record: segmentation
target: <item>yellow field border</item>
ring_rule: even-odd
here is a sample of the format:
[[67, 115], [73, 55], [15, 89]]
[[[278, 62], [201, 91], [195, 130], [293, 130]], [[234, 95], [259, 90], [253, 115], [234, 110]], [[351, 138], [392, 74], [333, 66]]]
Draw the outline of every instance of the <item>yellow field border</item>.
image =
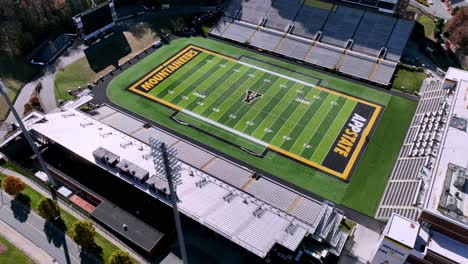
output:
[[378, 117], [382, 107], [378, 105], [377, 106], [366, 128], [362, 133], [361, 138], [346, 166], [344, 172], [340, 173], [336, 171], [322, 165], [306, 159], [296, 154], [292, 153], [280, 148], [273, 145], [268, 145], [268, 148], [272, 150], [294, 159], [298, 160], [306, 164], [319, 169], [341, 179], [346, 180], [348, 179], [353, 166], [357, 159], [365, 142], [366, 138], [370, 133]]
[[[311, 166], [319, 169], [334, 176], [344, 180], [348, 180], [351, 171], [363, 147], [367, 137], [370, 133], [382, 109], [382, 106], [359, 98], [336, 91], [322, 86], [310, 84], [310, 86], [327, 92], [333, 94], [353, 100], [357, 102], [372, 106], [375, 110], [366, 128], [362, 133], [361, 138], [346, 166], [343, 174], [322, 165], [285, 150], [273, 145], [268, 145], [268, 149], [277, 152]], [[193, 45], [190, 45], [185, 48], [171, 57], [165, 62], [158, 67], [147, 74], [129, 88], [129, 90], [178, 111], [182, 111], [183, 108], [150, 94], [137, 89], [135, 88], [150, 76], [172, 62], [174, 60], [189, 49], [196, 49], [209, 54], [229, 60], [237, 63], [240, 60]]]

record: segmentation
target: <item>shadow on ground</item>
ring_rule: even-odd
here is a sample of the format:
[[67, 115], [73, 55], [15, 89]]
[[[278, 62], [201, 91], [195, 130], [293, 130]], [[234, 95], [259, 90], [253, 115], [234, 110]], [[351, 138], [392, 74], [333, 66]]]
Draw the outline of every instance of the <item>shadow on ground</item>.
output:
[[61, 247], [66, 241], [65, 242], [66, 232], [66, 228], [65, 224], [62, 219], [59, 219], [55, 221], [47, 221], [45, 222], [43, 230], [46, 236], [49, 243], [53, 243], [55, 247]]
[[94, 72], [98, 72], [112, 65], [117, 67], [119, 59], [120, 59], [131, 53], [131, 48], [125, 36], [122, 32], [114, 32], [114, 33], [98, 42], [85, 49], [84, 52], [87, 59], [91, 68]]
[[82, 264], [102, 264], [104, 263], [103, 256], [103, 251], [101, 247], [95, 244], [94, 245], [88, 248], [82, 248], [80, 253], [81, 263]]
[[12, 211], [16, 219], [21, 222], [25, 222], [28, 218], [29, 215], [31, 211], [31, 207], [30, 205], [31, 199], [27, 195], [20, 193], [11, 201], [10, 208]]
[[65, 259], [67, 264], [71, 263], [66, 238], [66, 232], [67, 228], [64, 222], [60, 217], [59, 219], [55, 220], [49, 220], [45, 222], [43, 230], [46, 236], [49, 243], [53, 243], [55, 247], [59, 248], [63, 246], [64, 253]]

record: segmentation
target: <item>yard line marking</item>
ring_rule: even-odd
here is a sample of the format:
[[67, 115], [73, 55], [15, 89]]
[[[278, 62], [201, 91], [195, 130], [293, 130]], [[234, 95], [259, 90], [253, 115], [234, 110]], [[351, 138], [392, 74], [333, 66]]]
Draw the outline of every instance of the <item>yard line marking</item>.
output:
[[[218, 69], [211, 76], [214, 78], [206, 78], [197, 86], [199, 87], [193, 87], [195, 88], [188, 92], [190, 93], [191, 95], [194, 91], [199, 90], [206, 93], [208, 89], [212, 87], [215, 82], [216, 82], [226, 74], [226, 70], [222, 70]], [[187, 108], [194, 100], [199, 99], [194, 97], [193, 99], [182, 104], [181, 107]], [[233, 68], [236, 65], [231, 63], [229, 65], [229, 69]], [[212, 92], [208, 93], [207, 92], [207, 96], [210, 96]], [[233, 73], [229, 78], [235, 75]], [[205, 76], [202, 76], [198, 78], [202, 78]]]
[[[171, 102], [191, 88], [193, 84], [210, 72], [211, 70], [216, 69], [215, 72], [220, 68], [216, 68], [216, 66], [223, 62], [220, 60], [215, 63], [205, 64], [208, 67], [202, 67], [202, 68], [195, 71], [192, 76], [176, 85], [174, 89], [174, 93], [163, 97], [161, 98], [163, 99]], [[188, 85], [186, 85], [187, 83], [188, 81]], [[202, 81], [203, 83], [203, 78]]]
[[[303, 136], [303, 134], [306, 138], [305, 144], [308, 144], [311, 139], [325, 119], [333, 107], [332, 105], [327, 105], [328, 109], [325, 114], [321, 119], [319, 123], [309, 130], [308, 129], [309, 125], [314, 125], [313, 122], [320, 110], [318, 110], [310, 120], [310, 122], [306, 125], [301, 133], [293, 145], [290, 149], [292, 152], [302, 140], [300, 140]], [[338, 98], [335, 98], [328, 96], [323, 102], [320, 107], [321, 110], [323, 106], [324, 108], [324, 103], [328, 100], [335, 100]], [[306, 135], [303, 133], [307, 131], [310, 135], [308, 139], [307, 139]]]
[[[343, 111], [345, 105], [348, 100], [346, 99], [344, 100], [346, 100], [341, 107], [341, 108], [337, 114], [333, 119], [333, 120], [325, 133], [321, 138], [319, 143], [316, 146], [314, 151], [310, 157], [308, 158], [311, 160], [315, 153], [319, 148], [322, 142], [327, 136], [329, 132], [330, 127], [332, 126], [334, 122], [341, 119], [338, 118], [340, 113]], [[317, 131], [323, 123], [323, 122], [326, 118], [329, 115], [327, 114], [318, 127], [314, 134], [309, 140], [308, 142], [313, 139], [315, 135], [318, 131]], [[333, 104], [333, 107], [330, 108], [329, 113], [335, 106], [336, 108], [337, 104]], [[301, 153], [301, 157], [304, 152], [304, 149]]]
[[[357, 103], [351, 100], [347, 100], [344, 104], [342, 108], [335, 118], [330, 126], [331, 129], [335, 123], [336, 122], [343, 122], [344, 127], [346, 125], [346, 121], [354, 109]], [[331, 130], [329, 129], [318, 145], [319, 146], [315, 149], [313, 154], [312, 154], [310, 159], [312, 159], [316, 154], [318, 150], [323, 149], [323, 145], [320, 149], [320, 147], [324, 141], [325, 138], [328, 138], [333, 137], [327, 132]], [[347, 103], [354, 104], [353, 108], [351, 109], [351, 113], [347, 116], [343, 116], [343, 118], [339, 118], [340, 115], [345, 111], [347, 111], [346, 104], [349, 104]], [[339, 131], [337, 131], [335, 136], [331, 139], [335, 140], [339, 135]], [[328, 153], [333, 145], [334, 140], [332, 142], [328, 149], [326, 153]], [[326, 154], [325, 155], [320, 161], [321, 164], [325, 158]]]
[[250, 140], [265, 147], [268, 147], [268, 143], [267, 143], [255, 138], [243, 133], [224, 125], [205, 117], [184, 109], [182, 109], [181, 112], [185, 113], [201, 120], [230, 132], [237, 135]]
[[[225, 97], [228, 98], [233, 94], [239, 89], [244, 86], [248, 79], [248, 77], [246, 80], [246, 74], [251, 70], [247, 67], [243, 66], [241, 68], [239, 77], [231, 83], [229, 79], [224, 82], [219, 87], [223, 87], [226, 83], [231, 85], [221, 91], [217, 92], [216, 89], [212, 97], [207, 98], [207, 100], [205, 100], [205, 106], [198, 106], [195, 108], [190, 111], [192, 111], [198, 114], [203, 115], [203, 114], [205, 110], [210, 108], [214, 105], [219, 105], [218, 106], [222, 104], [221, 99]], [[237, 81], [240, 79], [245, 80], [245, 82], [239, 82]], [[232, 85], [232, 83], [236, 83], [235, 84], [239, 83], [239, 85]]]
[[[243, 123], [245, 119], [249, 119], [253, 121], [257, 117], [272, 100], [274, 100], [276, 95], [281, 92], [282, 89], [278, 89], [273, 96], [268, 96], [265, 94], [261, 101], [257, 102], [255, 106], [251, 107], [251, 108], [244, 116], [234, 127], [234, 128], [240, 130], [238, 131], [244, 132], [248, 128], [241, 123]], [[279, 79], [268, 89], [271, 89], [276, 86], [282, 83], [283, 81], [287, 82], [289, 82], [281, 79]]]
[[314, 84], [313, 84], [291, 77], [265, 69], [242, 61], [238, 61], [238, 63], [243, 64], [247, 66], [252, 67], [259, 70], [291, 80], [305, 85], [314, 87], [316, 88], [327, 92], [333, 94], [343, 97], [349, 98], [356, 101], [369, 105], [376, 107], [381, 108], [381, 106], [377, 104], [367, 101], [361, 99], [356, 97], [352, 96], [339, 92]]
[[[275, 120], [279, 118], [289, 105], [292, 102], [290, 101], [284, 103], [284, 107], [282, 104], [281, 107], [283, 108], [276, 108], [278, 107], [273, 108], [270, 112], [259, 125], [258, 128], [251, 134], [255, 134], [259, 128], [260, 130], [263, 124], [268, 121], [270, 123], [268, 127], [267, 128], [274, 124]], [[302, 85], [300, 84], [296, 83], [289, 89], [295, 89], [293, 88], [297, 85]], [[290, 97], [286, 95], [290, 92], [288, 92], [284, 97], [286, 98], [287, 96], [288, 98]], [[312, 89], [308, 91], [310, 92]], [[272, 115], [277, 114], [274, 116]], [[287, 122], [283, 123], [286, 124]], [[289, 118], [291, 116], [290, 114]], [[287, 121], [289, 119], [288, 117]], [[273, 118], [275, 119], [270, 119]]]
[[[323, 101], [327, 99], [329, 95], [327, 94], [326, 93], [325, 99], [314, 99], [316, 100], [320, 100], [321, 102], [314, 114], [309, 121], [309, 122], [303, 125], [300, 122], [305, 115], [308, 111], [311, 106], [304, 106], [304, 111], [301, 115], [301, 116], [297, 121], [295, 125], [291, 127], [285, 127], [289, 130], [285, 134], [289, 136], [294, 130], [297, 127], [302, 128], [302, 132], [299, 134], [299, 138], [300, 136], [304, 131], [306, 127], [309, 123], [310, 121], [315, 115], [319, 110], [322, 105], [323, 105]], [[273, 142], [275, 141], [276, 137], [281, 136], [278, 132], [278, 135], [275, 136], [272, 141]], [[281, 146], [286, 142], [282, 141], [281, 144], [279, 144], [277, 145]], [[320, 91], [319, 94], [321, 93]]]

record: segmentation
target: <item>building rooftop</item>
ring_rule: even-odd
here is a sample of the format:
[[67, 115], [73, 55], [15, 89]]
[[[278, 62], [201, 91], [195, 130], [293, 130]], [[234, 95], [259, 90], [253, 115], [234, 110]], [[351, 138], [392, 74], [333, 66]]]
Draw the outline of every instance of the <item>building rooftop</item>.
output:
[[414, 248], [415, 244], [419, 231], [419, 223], [415, 222], [396, 214], [393, 214], [389, 221], [386, 236], [410, 248]]
[[[105, 201], [100, 203], [92, 213], [92, 216], [109, 227], [117, 233], [124, 237], [147, 252], [152, 252], [159, 242], [164, 236], [164, 234], [151, 227], [119, 208]], [[126, 226], [126, 230], [124, 229], [124, 225]]]
[[440, 153], [436, 159], [432, 173], [432, 183], [429, 189], [429, 193], [425, 204], [425, 208], [441, 213], [463, 224], [468, 228], [468, 185], [466, 181], [468, 178], [467, 165], [468, 167], [468, 156], [466, 155], [468, 148], [468, 132], [467, 128], [468, 118], [468, 72], [450, 67], [442, 83], [442, 88], [453, 90], [454, 99], [449, 111], [449, 124], [444, 135], [441, 140], [442, 147]]
[[448, 237], [437, 232], [432, 232], [430, 241], [427, 245], [428, 250], [430, 250], [458, 263], [465, 263], [468, 259], [468, 245], [462, 243]]

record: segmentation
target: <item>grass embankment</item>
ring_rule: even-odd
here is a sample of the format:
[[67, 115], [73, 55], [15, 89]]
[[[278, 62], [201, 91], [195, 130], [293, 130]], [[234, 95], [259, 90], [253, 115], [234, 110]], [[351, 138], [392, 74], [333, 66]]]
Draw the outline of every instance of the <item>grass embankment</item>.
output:
[[418, 94], [418, 93], [425, 78], [427, 77], [425, 72], [421, 71], [398, 67], [395, 74], [395, 78], [392, 85], [392, 89], [400, 90], [401, 91], [412, 94]]
[[[140, 115], [212, 148], [221, 151], [230, 156], [306, 190], [317, 194], [334, 202], [343, 204], [373, 217], [383, 191], [407, 129], [416, 104], [412, 101], [400, 98], [378, 90], [366, 87], [358, 83], [346, 81], [340, 78], [281, 60], [263, 55], [205, 38], [178, 39], [165, 46], [115, 78], [110, 84], [107, 91], [107, 95], [112, 102]], [[258, 59], [262, 68], [266, 63], [320, 79], [320, 85], [386, 106], [384, 112], [371, 141], [361, 159], [349, 183], [344, 182], [329, 176], [277, 154], [269, 151], [264, 158], [255, 157], [231, 145], [188, 127], [178, 124], [169, 118], [174, 111], [128, 91], [127, 87], [163, 61], [170, 57], [188, 44], [193, 44], [238, 58], [247, 56], [256, 59], [248, 62], [254, 64]], [[378, 171], [374, 168], [379, 165]]]
[[85, 50], [85, 57], [78, 60], [57, 71], [55, 82], [55, 96], [57, 100], [68, 100], [72, 98], [68, 93], [69, 90], [74, 90], [80, 87], [85, 87], [97, 80], [101, 76], [116, 68], [115, 67], [120, 63], [124, 62], [152, 44], [157, 38], [153, 31], [141, 24], [137, 24], [132, 28], [133, 32], [126, 28], [122, 31], [118, 28], [114, 34], [92, 45]]
[[434, 20], [424, 15], [422, 15], [416, 20], [423, 26], [424, 30], [424, 33], [425, 37], [430, 39], [434, 39], [433, 35], [435, 26], [435, 24]]
[[321, 9], [328, 10], [333, 10], [333, 12], [336, 8], [336, 6], [335, 5], [330, 3], [317, 0], [306, 0], [304, 1], [304, 5], [305, 5]]
[[[2, 79], [6, 87], [9, 98], [13, 101], [17, 94], [20, 90], [24, 84], [31, 80], [39, 71], [40, 67], [31, 64], [23, 57], [18, 57], [12, 58], [5, 56], [0, 56], [0, 79]], [[7, 105], [2, 96], [0, 96], [0, 121], [4, 120], [8, 109]]]
[[0, 237], [0, 244], [4, 245], [6, 247], [6, 251], [0, 254], [0, 263], [5, 264], [34, 264], [34, 261], [32, 260], [20, 250], [17, 248], [7, 240], [1, 236]]
[[[102, 248], [103, 255], [103, 259], [106, 263], [113, 251], [120, 249], [97, 233], [95, 237], [95, 241], [98, 246]], [[29, 186], [27, 184], [26, 187], [21, 193], [29, 197], [30, 201], [29, 205], [32, 211], [38, 213], [37, 207], [39, 202], [44, 196]], [[74, 222], [79, 220], [70, 214], [66, 211], [62, 209], [61, 212], [61, 218], [65, 225], [67, 230], [69, 230]], [[7, 163], [7, 166], [9, 169], [17, 171], [19, 173], [24, 174], [24, 172], [21, 168], [17, 170], [18, 167], [11, 164], [12, 163]], [[1, 173], [0, 174], [0, 179], [2, 180], [7, 176]], [[4, 263], [1, 260], [1, 255], [0, 258], [0, 263]]]

